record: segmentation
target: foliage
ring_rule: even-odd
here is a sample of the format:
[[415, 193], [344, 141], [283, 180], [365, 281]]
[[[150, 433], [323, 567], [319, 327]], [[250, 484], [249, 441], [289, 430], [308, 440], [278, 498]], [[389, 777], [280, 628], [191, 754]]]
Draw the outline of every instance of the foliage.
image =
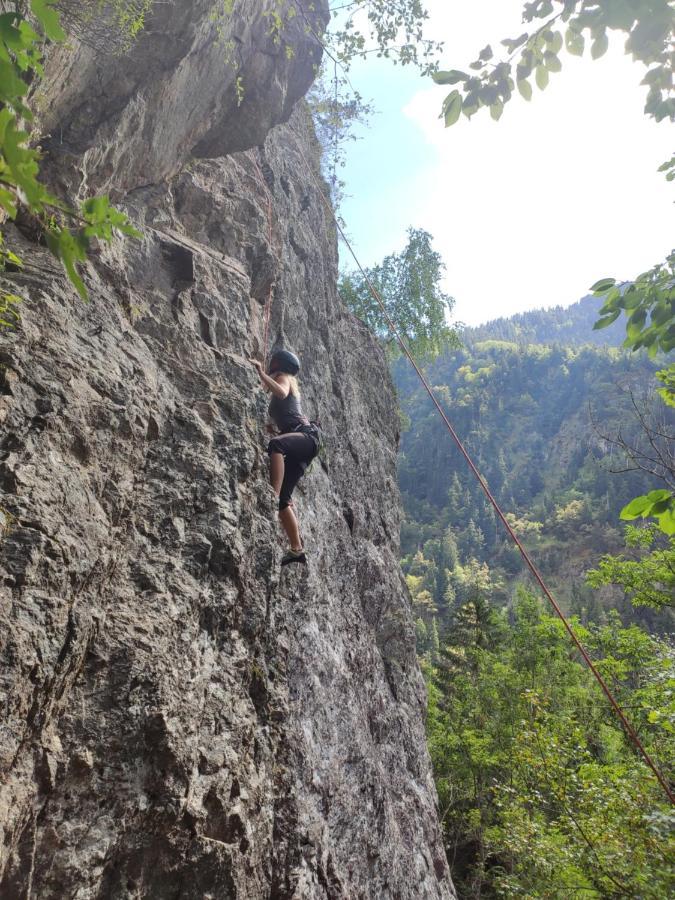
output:
[[601, 317], [594, 326], [596, 330], [604, 328], [616, 320], [624, 312], [627, 317], [625, 346], [634, 351], [644, 347], [653, 358], [660, 351], [668, 354], [675, 346], [675, 251], [671, 251], [665, 262], [640, 275], [633, 281], [623, 285], [618, 284], [614, 278], [604, 278], [594, 284], [591, 289], [595, 295], [603, 298], [604, 302], [600, 312]]
[[675, 539], [671, 538], [667, 543], [659, 540], [658, 529], [654, 526], [643, 528], [628, 526], [626, 530], [626, 544], [629, 549], [643, 551], [639, 559], [626, 559], [622, 556], [604, 556], [600, 561], [597, 569], [591, 570], [587, 573], [587, 581], [593, 588], [611, 584], [620, 586], [635, 605], [649, 606], [658, 609], [675, 603]]
[[656, 373], [656, 378], [663, 384], [662, 388], [657, 389], [657, 394], [666, 405], [671, 407], [675, 407], [675, 367], [671, 365], [668, 369], [662, 370]]
[[621, 510], [620, 517], [625, 520], [631, 520], [639, 517], [644, 518], [653, 517], [657, 519], [659, 527], [663, 532], [669, 535], [675, 534], [675, 505], [672, 501], [672, 492], [665, 490], [655, 490], [634, 499]]
[[559, 55], [563, 47], [572, 55], [582, 56], [588, 43], [592, 59], [600, 58], [608, 48], [608, 32], [617, 31], [627, 35], [625, 51], [648, 68], [642, 83], [649, 87], [644, 112], [658, 121], [675, 118], [675, 93], [673, 87], [673, 56], [671, 50], [674, 38], [675, 4], [670, 0], [535, 0], [525, 3], [522, 18], [527, 25], [534, 24], [517, 37], [504, 39], [501, 43], [506, 49], [507, 57], [496, 62], [492, 46], [487, 44], [469, 66], [470, 72], [455, 69], [433, 73], [434, 80], [441, 85], [461, 85], [445, 97], [441, 114], [447, 126], [453, 125], [462, 114], [469, 118], [481, 108], [488, 108], [493, 119], [498, 120], [516, 88], [524, 99], [530, 100], [533, 92], [532, 80], [541, 91], [548, 85], [550, 74], [560, 72], [562, 65]]
[[[508, 615], [483, 601], [468, 601], [456, 609], [453, 628], [440, 640], [439, 663], [424, 662], [429, 698], [427, 728], [438, 793], [445, 843], [460, 896], [467, 898], [520, 897], [547, 898], [636, 896], [655, 899], [667, 896], [672, 885], [667, 824], [672, 816], [654, 779], [635, 756], [588, 670], [578, 661], [559, 620], [543, 612], [532, 596], [522, 592]], [[614, 620], [606, 626], [586, 629], [574, 622], [575, 631], [591, 647], [604, 674], [622, 701], [630, 691], [640, 734], [665, 768], [673, 762], [673, 663], [671, 650], [634, 626], [624, 629]]]
[[[492, 491], [561, 601], [585, 619], [604, 620], [607, 604], [617, 605], [626, 620], [638, 621], [657, 631], [668, 631], [674, 622], [669, 611], [635, 610], [618, 590], [606, 588], [598, 595], [587, 588], [578, 568], [596, 566], [601, 557], [622, 551], [622, 534], [617, 521], [621, 509], [633, 496], [649, 491], [651, 476], [638, 468], [614, 476], [611, 470], [624, 467], [615, 447], [604, 436], [621, 432], [628, 441], [637, 440], [641, 423], [631, 417], [633, 410], [630, 393], [617, 391], [617, 384], [627, 384], [639, 390], [649, 384], [657, 367], [645, 355], [631, 356], [624, 350], [590, 347], [568, 348], [485, 340], [470, 342], [461, 350], [442, 354], [426, 368], [428, 377]], [[418, 552], [438, 571], [424, 583], [439, 611], [439, 628], [448, 627], [445, 596], [450, 584], [456, 595], [464, 598], [456, 564], [447, 563], [447, 532], [451, 530], [462, 568], [473, 559], [490, 567], [491, 595], [504, 602], [519, 580], [526, 577], [519, 557], [445, 430], [406, 361], [396, 361], [392, 370], [403, 410], [411, 425], [402, 435], [399, 459], [399, 480], [405, 512], [400, 539], [406, 572]], [[537, 328], [545, 335], [543, 319], [537, 316]], [[487, 337], [490, 331], [484, 325], [480, 336]]]
[[[636, 759], [587, 671], [573, 658], [559, 622], [539, 612], [531, 599], [522, 598], [510, 613], [515, 623], [505, 638], [484, 627], [482, 644], [460, 624], [458, 610], [440, 637], [439, 665], [426, 664], [430, 684], [429, 741], [434, 761], [448, 849], [464, 897], [626, 897], [659, 898], [672, 895], [675, 885], [669, 863], [673, 850], [671, 809], [663, 806], [658, 786]], [[502, 41], [509, 58], [494, 62], [493, 48], [487, 44], [466, 72], [454, 69], [433, 74], [438, 84], [457, 86], [445, 98], [441, 113], [447, 127], [487, 106], [496, 121], [516, 89], [530, 101], [533, 80], [541, 91], [561, 68], [560, 50], [582, 56], [588, 38], [594, 60], [607, 51], [609, 30], [626, 33], [626, 50], [647, 67], [645, 112], [656, 120], [675, 119], [673, 35], [675, 3], [664, 0], [534, 0], [525, 4], [523, 20], [534, 25], [518, 37]], [[673, 766], [673, 652], [635, 627], [623, 629], [615, 616], [603, 627], [573, 625], [593, 654], [620, 703], [630, 695], [632, 717], [646, 745], [666, 771]], [[611, 326], [623, 309], [628, 317], [626, 347], [646, 347], [651, 356], [675, 346], [673, 257], [627, 286], [605, 278], [592, 289], [607, 294], [599, 328]], [[549, 522], [553, 523], [567, 546], [585, 529], [586, 541], [597, 540], [599, 504], [587, 496], [592, 461], [583, 458], [577, 489], [532, 508], [545, 483], [538, 470], [545, 457], [543, 446], [528, 470], [535, 477], [521, 491], [528, 510], [519, 515], [544, 555], [550, 549]], [[620, 584], [634, 600], [662, 606], [672, 586], [672, 559], [662, 545], [634, 561], [605, 556], [590, 581], [597, 585]], [[526, 391], [513, 399], [483, 345], [476, 364], [457, 366], [466, 387], [451, 394], [447, 378], [439, 379], [448, 399], [470, 407], [474, 429], [460, 429], [480, 446], [485, 434], [485, 405], [478, 393], [497, 381], [506, 395], [499, 410], [513, 432], [514, 410], [527, 409], [533, 396]], [[456, 521], [461, 529], [469, 515], [484, 536], [491, 531], [490, 513], [477, 517], [479, 504], [452, 478], [448, 494], [453, 515], [440, 517], [439, 530]], [[671, 530], [674, 498], [669, 491], [650, 491], [624, 507], [623, 517], [656, 514], [664, 531]], [[416, 485], [415, 517], [433, 521], [433, 495]], [[515, 481], [511, 456], [509, 469], [490, 460], [499, 493]], [[660, 394], [670, 405], [675, 373], [672, 367], [660, 373]], [[562, 397], [579, 402], [579, 391], [571, 381]], [[661, 167], [669, 182], [675, 177], [673, 158]], [[570, 375], [570, 363], [555, 360], [559, 375]], [[515, 349], [493, 343], [490, 349], [505, 356]], [[423, 558], [436, 533], [426, 529]], [[522, 429], [526, 444], [532, 437]]]
[[[569, 53], [583, 55], [587, 35], [591, 40], [591, 57], [596, 60], [607, 51], [608, 31], [617, 30], [627, 35], [625, 51], [649, 68], [642, 82], [649, 87], [644, 112], [658, 121], [675, 119], [675, 56], [671, 50], [675, 41], [675, 0], [534, 0], [524, 5], [523, 18], [524, 23], [538, 22], [535, 30], [524, 31], [519, 37], [502, 41], [510, 57], [494, 64], [492, 47], [488, 44], [469, 67], [476, 75], [456, 70], [434, 72], [436, 83], [447, 85], [462, 84], [462, 89], [455, 89], [445, 97], [441, 114], [447, 126], [454, 124], [462, 113], [470, 118], [480, 107], [488, 107], [493, 118], [499, 119], [516, 86], [526, 100], [532, 97], [531, 75], [542, 90], [548, 85], [549, 73], [562, 69], [558, 55], [564, 43]], [[659, 350], [669, 352], [675, 345], [675, 250], [666, 260], [627, 285], [620, 286], [613, 278], [600, 279], [592, 288], [596, 295], [604, 295], [605, 301], [596, 330], [611, 325], [624, 310], [628, 316], [626, 345], [635, 350], [643, 347], [654, 357]], [[669, 492], [667, 498], [657, 500], [659, 526], [668, 534], [675, 533], [675, 493]], [[666, 371], [661, 395], [673, 400], [669, 386], [675, 378], [674, 364]], [[675, 174], [672, 158], [660, 167], [670, 182]], [[652, 508], [646, 494], [634, 500], [641, 510]], [[622, 514], [627, 518], [632, 517], [632, 511], [625, 507]], [[566, 25], [565, 36], [557, 24]]]
[[[365, 123], [372, 112], [372, 107], [352, 85], [348, 74], [351, 63], [358, 58], [366, 58], [372, 54], [391, 60], [395, 64], [416, 66], [425, 75], [436, 69], [435, 58], [443, 44], [424, 38], [424, 28], [429, 14], [420, 0], [356, 0], [349, 2], [334, 0], [330, 4], [331, 21], [325, 33], [291, 0], [285, 19], [293, 18], [298, 10], [303, 15], [306, 30], [320, 43], [324, 51], [324, 60], [308, 99], [323, 152], [324, 170], [331, 188], [333, 202], [337, 209], [343, 197], [344, 183], [338, 176], [338, 169], [345, 165], [345, 143], [355, 140], [354, 125]], [[284, 17], [279, 14], [278, 28], [283, 29]]]
[[334, 23], [328, 33], [328, 42], [342, 64], [348, 66], [356, 58], [365, 58], [371, 54], [391, 60], [402, 65], [415, 65], [426, 75], [436, 69], [436, 57], [443, 47], [442, 43], [425, 38], [424, 27], [429, 16], [421, 0], [335, 0], [330, 4]]
[[[612, 278], [600, 279], [592, 288], [593, 292], [605, 300], [600, 312], [601, 316], [594, 328], [601, 329], [613, 323], [623, 311], [627, 317], [625, 346], [635, 351], [645, 347], [652, 358], [660, 351], [666, 353], [675, 348], [675, 251], [672, 251], [664, 264], [659, 264], [627, 284], [620, 285]], [[655, 517], [662, 531], [669, 535], [675, 534], [675, 493], [671, 490], [653, 490], [632, 500], [621, 512], [621, 518], [627, 519]], [[668, 406], [675, 406], [675, 362], [656, 375], [664, 386], [658, 390], [658, 394]], [[675, 478], [675, 467], [670, 474]]]
[[[300, 20], [305, 32], [323, 49], [323, 63], [316, 71], [316, 79], [308, 99], [324, 155], [324, 171], [331, 187], [334, 205], [338, 207], [343, 195], [344, 183], [338, 178], [338, 169], [344, 165], [344, 144], [355, 139], [353, 128], [356, 123], [365, 123], [373, 108], [350, 83], [348, 72], [353, 60], [375, 54], [396, 64], [417, 66], [424, 75], [436, 69], [435, 59], [443, 44], [424, 38], [424, 28], [429, 16], [421, 0], [329, 0], [330, 20], [327, 29], [317, 3], [302, 4], [295, 0], [278, 0], [265, 14], [268, 21], [268, 36], [291, 58], [294, 52], [293, 46], [285, 40], [285, 33], [290, 23]], [[225, 24], [233, 12], [236, 0], [218, 0], [211, 17], [236, 67], [234, 42], [224, 40]], [[237, 94], [240, 104], [245, 94], [245, 86], [240, 74], [236, 79]], [[143, 0], [119, 0], [119, 2], [143, 2]]]
[[373, 111], [372, 105], [366, 102], [358, 91], [352, 90], [346, 77], [338, 75], [338, 68], [334, 64], [331, 76], [329, 66], [324, 64], [307, 97], [318, 139], [322, 149], [322, 163], [325, 175], [331, 188], [333, 207], [338, 208], [343, 197], [344, 185], [337, 171], [345, 166], [346, 144], [357, 139], [353, 127], [358, 124], [365, 124]]
[[408, 242], [401, 253], [388, 255], [380, 265], [367, 270], [367, 279], [358, 271], [343, 275], [339, 284], [339, 292], [344, 303], [382, 340], [391, 339], [390, 329], [379, 305], [372, 295], [367, 280], [372, 282], [397, 330], [414, 354], [433, 358], [443, 350], [458, 344], [456, 333], [447, 323], [447, 318], [453, 307], [455, 301], [442, 291], [441, 282], [445, 268], [440, 256], [432, 247], [432, 236], [425, 230], [410, 228], [408, 232]]
[[54, 6], [61, 15], [61, 23], [67, 32], [76, 36], [81, 42], [90, 46], [98, 52], [109, 53], [123, 53], [128, 49], [144, 27], [146, 17], [156, 0], [55, 0]]
[[[60, 259], [70, 280], [84, 299], [88, 296], [77, 266], [84, 262], [92, 239], [110, 240], [114, 230], [127, 235], [139, 236], [125, 215], [111, 207], [108, 198], [103, 196], [87, 200], [77, 209], [70, 208], [49, 192], [39, 178], [39, 151], [32, 147], [34, 118], [27, 102], [29, 88], [42, 74], [42, 46], [45, 40], [56, 42], [64, 40], [65, 36], [54, 0], [31, 0], [31, 19], [21, 3], [15, 4], [15, 10], [0, 15], [0, 100], [3, 105], [0, 111], [0, 213], [14, 220], [21, 205], [42, 223], [48, 245], [55, 256]], [[0, 248], [2, 269], [8, 264], [22, 266], [21, 259], [4, 249]], [[5, 313], [13, 309], [19, 298], [5, 294], [0, 299]]]
[[[17, 308], [23, 298], [10, 294], [0, 293], [0, 329], [13, 327], [18, 321], [20, 317]], [[22, 268], [23, 264], [20, 258], [5, 246], [4, 237], [0, 231], [0, 273], [4, 272], [8, 265], [13, 266], [18, 269]]]

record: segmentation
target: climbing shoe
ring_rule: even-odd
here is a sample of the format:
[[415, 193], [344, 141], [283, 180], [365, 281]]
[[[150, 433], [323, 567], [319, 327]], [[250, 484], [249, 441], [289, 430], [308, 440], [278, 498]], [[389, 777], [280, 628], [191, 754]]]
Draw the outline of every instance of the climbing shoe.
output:
[[296, 551], [291, 549], [286, 552], [281, 561], [281, 567], [292, 563], [301, 563], [306, 564], [307, 560], [305, 550]]

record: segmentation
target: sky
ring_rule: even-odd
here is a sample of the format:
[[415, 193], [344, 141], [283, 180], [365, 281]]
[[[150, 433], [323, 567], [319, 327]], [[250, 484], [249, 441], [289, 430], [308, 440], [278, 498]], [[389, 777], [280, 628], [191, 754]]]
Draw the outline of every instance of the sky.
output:
[[[621, 34], [616, 34], [606, 56], [596, 61], [561, 53], [562, 72], [553, 75], [544, 93], [535, 88], [530, 104], [516, 95], [495, 123], [486, 109], [446, 130], [438, 116], [447, 89], [422, 78], [412, 69], [373, 59], [353, 64], [349, 79], [366, 100], [371, 98], [377, 111], [347, 149], [346, 167], [341, 172], [348, 196], [341, 209], [358, 256], [367, 266], [404, 247], [408, 226], [430, 231], [447, 267], [444, 289], [457, 300], [452, 318], [469, 326], [529, 309], [570, 304], [587, 294], [591, 284], [605, 275], [629, 280], [662, 259], [675, 245], [675, 187], [655, 170], [675, 152], [673, 126], [666, 122], [658, 124], [643, 114], [646, 89], [639, 84], [646, 70], [623, 53]], [[440, 68], [465, 68], [487, 42], [500, 49], [499, 40], [522, 33], [521, 0], [430, 0], [430, 35], [445, 42]], [[342, 253], [345, 269], [351, 261]]]

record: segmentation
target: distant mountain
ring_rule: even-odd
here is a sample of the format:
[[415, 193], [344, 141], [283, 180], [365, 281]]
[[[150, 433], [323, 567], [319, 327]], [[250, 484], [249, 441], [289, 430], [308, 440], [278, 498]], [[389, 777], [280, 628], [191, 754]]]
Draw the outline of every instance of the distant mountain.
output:
[[[610, 440], [620, 432], [630, 444], [645, 441], [633, 405], [634, 396], [648, 415], [649, 401], [642, 399], [652, 391], [658, 362], [616, 347], [573, 346], [573, 333], [581, 344], [580, 316], [594, 321], [593, 302], [587, 299], [569, 310], [537, 311], [471, 330], [480, 337], [426, 365], [426, 375], [483, 476], [566, 609], [601, 622], [609, 606], [618, 609], [626, 621], [637, 621], [656, 632], [672, 630], [675, 618], [646, 609], [634, 610], [620, 592], [609, 589], [594, 593], [585, 583], [584, 574], [605, 554], [624, 551], [620, 510], [630, 499], [650, 491], [655, 480], [644, 472], [631, 470]], [[499, 605], [508, 601], [523, 574], [520, 559], [405, 359], [399, 359], [392, 365], [404, 422], [399, 459], [399, 480], [405, 513], [400, 536], [404, 571], [413, 577], [415, 608], [435, 610], [436, 625], [442, 635], [472, 584], [467, 572], [492, 581], [492, 600]], [[567, 347], [550, 336], [566, 334]]]
[[483, 325], [462, 330], [462, 340], [467, 346], [486, 340], [500, 340], [522, 345], [531, 344], [560, 345], [568, 347], [592, 344], [598, 346], [621, 346], [625, 337], [625, 320], [621, 317], [609, 327], [598, 331], [593, 331], [593, 325], [599, 317], [599, 310], [603, 302], [601, 298], [590, 295], [567, 307], [558, 306], [548, 309], [540, 309], [493, 320]]

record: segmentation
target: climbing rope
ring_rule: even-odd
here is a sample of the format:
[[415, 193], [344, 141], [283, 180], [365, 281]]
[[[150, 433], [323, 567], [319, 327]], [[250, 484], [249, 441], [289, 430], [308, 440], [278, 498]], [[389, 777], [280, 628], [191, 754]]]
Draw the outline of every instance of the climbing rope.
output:
[[[380, 308], [392, 335], [411, 364], [455, 443], [478, 481], [487, 498], [516, 546], [528, 568], [561, 621], [592, 674], [596, 679], [635, 747], [655, 776], [671, 803], [675, 805], [675, 798], [668, 784], [642, 743], [635, 729], [628, 719], [584, 647], [577, 637], [567, 619], [523, 545], [506, 518], [499, 505], [452, 425], [429, 383], [397, 329], [379, 293], [357, 257], [316, 175], [299, 144], [297, 149], [305, 164], [323, 202], [339, 233], [365, 280], [371, 294]], [[291, 128], [299, 142], [301, 137]]]
[[[273, 245], [273, 200], [271, 191], [265, 180], [262, 170], [255, 156], [252, 156], [262, 187], [267, 197], [268, 239], [270, 249], [274, 254]], [[263, 350], [262, 354], [263, 358], [263, 368], [267, 370], [267, 363], [270, 319], [274, 293], [274, 281], [271, 280], [264, 312], [264, 327]]]

